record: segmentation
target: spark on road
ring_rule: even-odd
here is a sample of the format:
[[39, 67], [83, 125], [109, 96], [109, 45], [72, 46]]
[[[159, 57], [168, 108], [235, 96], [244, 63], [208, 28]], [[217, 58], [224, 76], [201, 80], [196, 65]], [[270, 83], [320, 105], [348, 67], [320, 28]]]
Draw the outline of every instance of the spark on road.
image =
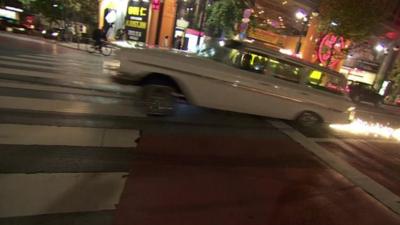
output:
[[360, 119], [355, 119], [352, 123], [346, 124], [332, 124], [331, 123], [330, 128], [340, 131], [354, 134], [359, 135], [372, 136], [377, 137], [381, 137], [389, 139], [392, 138], [397, 140], [400, 141], [400, 129], [396, 129], [377, 123], [372, 123], [364, 121]]

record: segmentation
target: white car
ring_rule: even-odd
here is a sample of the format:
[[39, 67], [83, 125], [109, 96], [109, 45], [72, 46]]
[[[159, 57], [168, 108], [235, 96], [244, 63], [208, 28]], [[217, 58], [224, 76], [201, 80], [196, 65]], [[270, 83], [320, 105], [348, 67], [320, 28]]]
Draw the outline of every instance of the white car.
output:
[[119, 79], [129, 79], [144, 87], [143, 92], [143, 97], [146, 103], [148, 114], [169, 114], [174, 108], [174, 94], [181, 94], [193, 105], [204, 107], [296, 121], [303, 126], [312, 126], [323, 123], [345, 123], [351, 121], [354, 117], [354, 107], [349, 98], [345, 95], [346, 83], [346, 78], [340, 74], [327, 69], [306, 63], [288, 56], [258, 48], [235, 44], [235, 48], [217, 46], [209, 47], [198, 54], [191, 54], [177, 51], [161, 49], [121, 49], [118, 54], [121, 63]]

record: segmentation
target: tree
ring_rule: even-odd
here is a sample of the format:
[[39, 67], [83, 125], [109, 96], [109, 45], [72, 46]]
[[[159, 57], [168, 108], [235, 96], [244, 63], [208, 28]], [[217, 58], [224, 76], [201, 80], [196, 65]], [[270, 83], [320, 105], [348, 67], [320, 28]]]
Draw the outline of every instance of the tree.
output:
[[219, 37], [223, 35], [228, 37], [233, 35], [235, 32], [235, 25], [240, 24], [242, 19], [244, 10], [248, 8], [243, 1], [239, 0], [220, 0], [215, 2], [207, 8], [207, 17], [205, 25], [206, 25], [206, 33], [210, 36], [215, 37]]
[[396, 96], [400, 94], [400, 60], [398, 60], [390, 75], [389, 80], [393, 81], [393, 85], [389, 94], [389, 98], [387, 100], [388, 102], [393, 103], [394, 99], [395, 101]]
[[[361, 41], [371, 36], [380, 23], [381, 23], [390, 15], [393, 4], [396, 1], [388, 0], [359, 0], [355, 1], [345, 0], [321, 0], [319, 21], [320, 19], [319, 30], [324, 33], [331, 33], [337, 36], [353, 42]], [[330, 52], [331, 56], [326, 65], [329, 66], [335, 50], [335, 43], [333, 43], [330, 49], [326, 49]]]
[[97, 23], [98, 4], [97, 0], [87, 0], [83, 1], [79, 0], [20, 0], [24, 5], [34, 13], [39, 13], [46, 17], [50, 22], [56, 22], [59, 20], [81, 22], [93, 26]]
[[320, 30], [326, 33], [332, 33], [350, 40], [355, 41], [363, 40], [371, 35], [379, 24], [385, 20], [391, 13], [392, 5], [394, 1], [390, 0], [360, 0], [356, 1], [342, 0], [322, 0], [320, 10]]

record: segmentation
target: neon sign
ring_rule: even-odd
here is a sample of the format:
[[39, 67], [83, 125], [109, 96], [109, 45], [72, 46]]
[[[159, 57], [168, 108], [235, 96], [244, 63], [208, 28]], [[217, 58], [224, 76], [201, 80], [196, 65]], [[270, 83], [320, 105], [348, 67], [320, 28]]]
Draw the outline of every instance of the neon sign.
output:
[[335, 34], [328, 34], [324, 36], [323, 36], [319, 45], [317, 53], [318, 53], [318, 58], [321, 63], [325, 65], [329, 62], [327, 61], [330, 60], [329, 66], [330, 68], [334, 68], [340, 61], [341, 60], [334, 56], [339, 55], [340, 55], [345, 47], [345, 42], [343, 37], [339, 37], [334, 35]]

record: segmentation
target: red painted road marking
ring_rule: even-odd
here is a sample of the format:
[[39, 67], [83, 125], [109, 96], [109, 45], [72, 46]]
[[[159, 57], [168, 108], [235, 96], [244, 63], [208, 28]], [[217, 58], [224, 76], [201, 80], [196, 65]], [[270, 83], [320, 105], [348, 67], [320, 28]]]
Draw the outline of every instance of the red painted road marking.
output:
[[400, 224], [400, 218], [359, 188], [355, 186], [342, 176], [322, 163], [300, 145], [289, 139], [267, 140], [269, 139], [213, 136], [192, 136], [188, 135], [160, 136], [143, 135], [137, 150], [138, 157], [133, 164], [131, 173], [116, 213], [116, 225], [135, 224], [191, 225], [226, 224], [232, 225], [257, 224], [291, 225], [300, 224], [351, 225], [355, 224], [372, 225], [380, 224], [391, 225]]

